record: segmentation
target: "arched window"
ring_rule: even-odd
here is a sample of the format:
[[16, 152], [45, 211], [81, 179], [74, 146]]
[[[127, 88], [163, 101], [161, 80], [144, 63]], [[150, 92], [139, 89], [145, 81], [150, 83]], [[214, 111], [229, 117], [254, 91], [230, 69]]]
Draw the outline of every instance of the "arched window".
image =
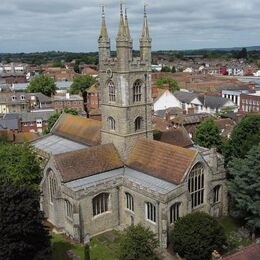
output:
[[115, 121], [113, 117], [109, 117], [108, 119], [109, 129], [111, 130], [115, 130]]
[[193, 208], [203, 204], [204, 200], [204, 170], [202, 164], [199, 163], [194, 166], [189, 175], [188, 182], [188, 188], [191, 195], [192, 207]]
[[115, 86], [113, 82], [111, 80], [108, 84], [109, 92], [109, 101], [114, 102], [115, 102]]
[[137, 117], [135, 120], [135, 131], [137, 131], [141, 129], [142, 123], [142, 117]]
[[140, 102], [142, 97], [142, 82], [139, 80], [135, 81], [135, 82], [133, 86], [133, 102]]
[[49, 195], [50, 201], [52, 204], [54, 200], [54, 196], [56, 192], [57, 188], [57, 182], [54, 176], [54, 174], [52, 170], [51, 172], [50, 170], [48, 179], [49, 189]]
[[219, 185], [218, 185], [214, 187], [213, 192], [213, 202], [215, 203], [220, 201], [220, 190], [221, 186]]
[[148, 202], [145, 203], [146, 214], [146, 218], [151, 221], [156, 222], [156, 208], [152, 203]]
[[180, 216], [180, 207], [181, 203], [178, 202], [178, 203], [173, 204], [170, 208], [170, 222], [171, 224], [178, 220]]
[[67, 200], [65, 200], [65, 210], [66, 216], [72, 219], [73, 219], [73, 207], [71, 203]]
[[132, 211], [134, 211], [134, 203], [133, 196], [131, 194], [127, 193], [125, 193], [126, 197], [126, 208]]
[[109, 194], [107, 193], [102, 193], [93, 198], [92, 202], [93, 204], [93, 216], [95, 216], [105, 212], [108, 211], [108, 204]]

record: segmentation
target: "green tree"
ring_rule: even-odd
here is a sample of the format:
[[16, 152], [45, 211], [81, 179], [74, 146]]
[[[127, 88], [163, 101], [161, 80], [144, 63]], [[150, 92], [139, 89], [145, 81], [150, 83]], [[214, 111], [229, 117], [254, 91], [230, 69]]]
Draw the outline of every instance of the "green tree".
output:
[[43, 224], [44, 218], [43, 214], [40, 210], [40, 205], [39, 203], [40, 195], [39, 191], [31, 187], [19, 186], [8, 183], [0, 183], [0, 235], [1, 239], [0, 248], [0, 259], [16, 260], [17, 259], [30, 259], [39, 260], [50, 259], [51, 254], [51, 250], [49, 232]]
[[247, 222], [254, 232], [255, 227], [260, 229], [260, 168], [260, 141], [257, 145], [253, 146], [244, 159], [236, 158], [230, 161], [228, 165], [229, 171], [231, 178], [228, 184], [229, 193], [230, 193], [233, 204], [233, 206], [231, 214], [235, 217], [242, 219]]
[[167, 66], [163, 66], [161, 70], [161, 72], [171, 72], [171, 68]]
[[142, 260], [151, 259], [155, 259], [154, 255], [154, 251], [158, 246], [158, 241], [155, 237], [155, 234], [148, 228], [143, 227], [141, 224], [137, 224], [139, 225], [132, 225], [127, 228], [124, 232], [121, 239], [120, 244], [120, 259], [129, 260], [135, 260], [144, 259]]
[[176, 69], [175, 66], [172, 66], [171, 72], [174, 73], [176, 73]]
[[86, 112], [88, 118], [89, 116], [89, 115], [87, 107], [87, 92], [90, 86], [91, 87], [94, 83], [95, 85], [96, 81], [95, 78], [90, 75], [81, 75], [74, 77], [74, 79], [72, 85], [71, 85], [69, 90], [71, 94], [81, 94], [83, 98], [84, 102], [84, 109]]
[[40, 92], [47, 96], [49, 96], [54, 95], [57, 89], [56, 85], [53, 79], [49, 77], [42, 75], [38, 75], [40, 76], [35, 77], [30, 83], [27, 88], [26, 91], [31, 93]]
[[156, 85], [160, 88], [164, 88], [164, 85], [169, 85], [169, 89], [172, 93], [173, 92], [180, 89], [176, 80], [170, 77], [161, 77], [156, 81]]
[[201, 124], [197, 126], [195, 133], [195, 143], [203, 147], [210, 148], [217, 148], [218, 151], [221, 151], [223, 146], [223, 142], [222, 138], [220, 134], [220, 131], [218, 127], [215, 123], [212, 118], [206, 118]]
[[27, 186], [34, 185], [38, 185], [41, 179], [42, 170], [41, 170], [39, 161], [38, 160], [36, 154], [31, 146], [28, 144], [19, 145], [10, 143], [0, 144], [0, 182], [20, 184], [29, 185]]
[[258, 144], [260, 141], [260, 115], [246, 115], [246, 116], [242, 118], [240, 122], [236, 125], [232, 132], [228, 143], [225, 149], [225, 159], [227, 163], [233, 158], [231, 157], [240, 158], [244, 158], [253, 145]]
[[222, 227], [214, 218], [207, 214], [203, 212], [194, 212], [183, 217], [178, 220], [175, 224], [174, 228], [170, 234], [170, 241], [172, 245], [174, 251], [183, 257], [188, 260], [207, 260], [211, 259], [211, 255], [214, 250], [216, 250], [221, 253], [223, 252], [223, 246], [226, 245], [226, 239], [224, 231]]

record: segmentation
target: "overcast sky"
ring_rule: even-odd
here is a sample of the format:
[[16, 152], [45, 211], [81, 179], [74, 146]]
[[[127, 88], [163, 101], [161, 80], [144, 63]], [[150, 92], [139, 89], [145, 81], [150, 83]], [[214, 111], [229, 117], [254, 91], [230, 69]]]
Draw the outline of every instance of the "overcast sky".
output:
[[[106, 21], [113, 50], [115, 46], [115, 37], [118, 29], [119, 13], [119, 0], [11, 0], [0, 0], [0, 52], [28, 52], [53, 50], [68, 51], [81, 51], [85, 52], [97, 50], [97, 39], [100, 31], [101, 15], [101, 4], [104, 3], [106, 8]], [[148, 6], [148, 16], [151, 34], [153, 41], [153, 50], [172, 49], [193, 49], [209, 47], [227, 47], [260, 45], [260, 15], [259, 0], [220, 0], [216, 1], [210, 0], [147, 0]], [[138, 41], [142, 27], [143, 17], [143, 0], [126, 0], [131, 33], [135, 42], [134, 47], [138, 49]]]

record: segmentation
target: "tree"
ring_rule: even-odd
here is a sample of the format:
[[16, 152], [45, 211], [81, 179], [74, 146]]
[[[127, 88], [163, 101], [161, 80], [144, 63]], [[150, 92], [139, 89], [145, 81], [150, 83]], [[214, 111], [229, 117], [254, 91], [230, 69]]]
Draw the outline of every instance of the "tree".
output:
[[160, 77], [156, 82], [157, 86], [160, 88], [164, 88], [164, 85], [169, 85], [169, 89], [172, 93], [173, 92], [180, 89], [176, 80], [172, 78], [168, 77]]
[[176, 69], [175, 66], [172, 66], [171, 72], [174, 73], [176, 73]]
[[39, 200], [40, 196], [39, 191], [31, 187], [19, 186], [8, 183], [0, 183], [0, 228], [0, 235], [1, 239], [0, 248], [0, 259], [7, 259], [11, 260], [20, 259], [50, 259], [51, 254], [50, 239], [48, 231], [44, 225], [42, 224], [44, 219], [43, 214], [40, 210]]
[[[54, 125], [62, 113], [63, 112], [57, 112], [53, 114], [52, 114], [47, 121], [47, 127], [44, 131], [44, 134], [46, 134], [50, 133], [51, 130]], [[65, 107], [64, 112], [72, 115], [78, 115], [78, 111], [74, 109], [70, 108], [66, 108]]]
[[195, 133], [195, 143], [203, 147], [210, 148], [217, 148], [218, 152], [222, 150], [223, 142], [222, 138], [220, 134], [220, 131], [218, 127], [215, 123], [212, 118], [206, 118], [201, 124], [197, 126]]
[[221, 253], [223, 252], [223, 247], [226, 243], [226, 239], [224, 231], [222, 227], [214, 218], [207, 214], [203, 212], [194, 212], [183, 217], [176, 221], [174, 228], [170, 234], [170, 241], [172, 245], [173, 250], [181, 256], [188, 260], [206, 260], [211, 259], [211, 255], [214, 250], [216, 250]]
[[153, 259], [154, 257], [154, 251], [158, 246], [158, 241], [155, 237], [155, 234], [148, 228], [143, 227], [141, 224], [137, 224], [139, 225], [132, 225], [127, 228], [122, 236], [120, 243], [120, 259], [129, 260], [149, 259]]
[[19, 145], [10, 143], [0, 144], [0, 182], [22, 184], [30, 186], [38, 185], [41, 179], [42, 170], [41, 170], [39, 161], [38, 160], [36, 154], [31, 146], [28, 144]]
[[260, 173], [260, 143], [256, 144], [258, 145], [253, 146], [244, 159], [236, 158], [230, 161], [228, 165], [229, 171], [231, 178], [228, 184], [229, 193], [230, 193], [233, 204], [233, 208], [231, 214], [235, 217], [243, 219], [252, 229], [254, 231], [255, 228], [260, 228]]
[[89, 115], [87, 107], [87, 92], [90, 86], [91, 86], [96, 83], [96, 82], [95, 78], [90, 75], [82, 75], [74, 77], [74, 79], [72, 84], [70, 87], [69, 92], [72, 94], [80, 94], [80, 92], [82, 96], [84, 101], [84, 110], [86, 111], [87, 115], [88, 118], [89, 116]]
[[171, 72], [171, 68], [167, 66], [163, 66], [161, 70], [161, 72]]
[[235, 127], [232, 132], [228, 143], [225, 150], [225, 158], [226, 162], [228, 162], [233, 158], [231, 157], [240, 158], [244, 158], [253, 145], [258, 144], [260, 141], [260, 115], [245, 115], [241, 120]]
[[38, 75], [40, 76], [35, 77], [30, 83], [27, 88], [26, 91], [31, 93], [40, 92], [47, 96], [49, 96], [54, 95], [57, 89], [56, 85], [53, 79], [49, 77], [42, 75]]

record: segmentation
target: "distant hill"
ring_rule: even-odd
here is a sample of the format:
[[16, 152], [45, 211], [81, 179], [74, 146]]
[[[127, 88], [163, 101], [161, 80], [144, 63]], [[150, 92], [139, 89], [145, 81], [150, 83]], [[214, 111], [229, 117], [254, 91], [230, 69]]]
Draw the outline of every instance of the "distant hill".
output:
[[248, 52], [249, 51], [260, 51], [260, 46], [251, 46], [247, 47], [239, 47], [223, 48], [210, 48], [200, 49], [203, 50], [209, 50], [224, 51], [237, 51], [243, 49], [241, 48], [246, 48]]

